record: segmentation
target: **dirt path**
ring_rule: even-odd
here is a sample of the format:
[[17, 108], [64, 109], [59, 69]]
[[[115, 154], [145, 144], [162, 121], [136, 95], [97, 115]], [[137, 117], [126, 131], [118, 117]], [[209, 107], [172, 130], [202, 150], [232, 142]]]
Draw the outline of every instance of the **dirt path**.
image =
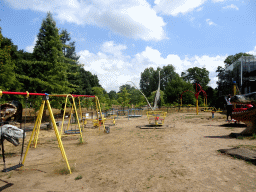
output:
[[[130, 119], [124, 118], [117, 120], [117, 125], [110, 128], [111, 133], [107, 134], [99, 133], [97, 129], [86, 128], [83, 133], [85, 144], [79, 145], [78, 136], [67, 137], [63, 138], [64, 147], [70, 164], [74, 169], [71, 175], [61, 175], [57, 172], [66, 167], [57, 144], [57, 140], [54, 136], [54, 131], [41, 131], [39, 136], [40, 138], [38, 148], [30, 148], [23, 170], [6, 173], [0, 173], [0, 187], [6, 185], [6, 182], [12, 183], [12, 186], [4, 190], [5, 192], [26, 191], [100, 191], [105, 192], [120, 191], [198, 191], [256, 191], [256, 166], [217, 152], [218, 149], [229, 148], [239, 145], [252, 145], [256, 146], [256, 140], [244, 140], [227, 138], [226, 136], [232, 132], [240, 132], [245, 128], [234, 128], [232, 129], [225, 127], [226, 122], [224, 120], [225, 116], [216, 113], [213, 120], [210, 113], [201, 113], [197, 116], [192, 113], [175, 113], [169, 115], [166, 119], [165, 123], [168, 127], [161, 129], [140, 129], [135, 127], [139, 125], [145, 125], [148, 123], [145, 116], [138, 118]], [[12, 157], [7, 159], [8, 162], [17, 161], [17, 157]], [[81, 179], [75, 180], [80, 175]], [[29, 132], [27, 138], [29, 140]]]

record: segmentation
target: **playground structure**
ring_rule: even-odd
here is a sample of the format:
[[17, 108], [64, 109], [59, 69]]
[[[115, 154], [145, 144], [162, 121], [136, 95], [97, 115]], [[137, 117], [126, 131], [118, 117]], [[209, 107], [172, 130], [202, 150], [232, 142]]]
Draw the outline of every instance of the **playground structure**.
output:
[[[181, 103], [181, 107], [182, 105], [182, 97], [185, 92], [191, 92], [194, 94], [196, 98], [196, 114], [198, 115], [199, 108], [198, 107], [198, 98], [200, 93], [202, 92], [204, 96], [204, 106], [207, 105], [207, 95], [206, 93], [202, 88], [200, 84], [195, 83], [196, 87], [196, 92], [193, 92], [189, 90], [187, 90], [183, 91], [180, 97]], [[199, 85], [199, 89], [197, 88]]]
[[239, 111], [238, 109], [235, 113], [232, 113], [232, 118], [233, 118], [237, 121], [241, 121], [245, 123], [247, 126], [247, 128], [238, 135], [250, 136], [256, 133], [256, 128], [255, 130], [256, 124], [256, 111], [255, 106], [256, 96], [256, 92], [251, 93], [242, 95], [236, 95], [232, 97], [231, 98], [231, 103], [236, 104], [248, 104], [252, 105], [248, 109]]
[[167, 114], [167, 112], [159, 111], [148, 111], [147, 113], [147, 117], [150, 125], [161, 126], [164, 124], [164, 121]]
[[97, 96], [94, 97], [95, 107], [95, 112], [92, 111], [83, 113], [81, 109], [80, 99], [79, 102], [80, 116], [82, 121], [83, 127], [85, 127], [90, 124], [88, 123], [91, 122], [93, 127], [99, 127], [99, 132], [100, 130], [100, 126], [102, 126], [102, 124], [104, 128], [104, 132], [108, 133], [109, 132], [109, 128], [105, 126], [105, 122], [110, 120], [111, 121], [112, 121], [115, 126], [115, 119], [113, 115], [113, 118], [106, 118], [101, 110], [100, 104], [99, 100]]
[[[102, 115], [99, 101], [97, 97], [96, 96], [84, 95], [72, 95], [68, 94], [58, 95], [50, 95], [46, 93], [40, 93], [18, 92], [0, 91], [0, 98], [4, 95], [23, 95], [27, 97], [34, 95], [35, 96], [42, 96], [43, 98], [36, 120], [35, 124], [32, 131], [24, 156], [23, 160], [22, 161], [23, 149], [22, 147], [22, 153], [21, 158], [22, 162], [8, 170], [13, 170], [17, 168], [23, 167], [30, 147], [33, 140], [34, 144], [35, 149], [36, 148], [40, 130], [40, 128], [45, 107], [47, 106], [47, 108], [49, 112], [50, 119], [58, 142], [58, 146], [61, 152], [62, 156], [65, 161], [70, 174], [71, 174], [71, 170], [64, 148], [61, 138], [62, 134], [64, 119], [66, 110], [66, 106], [68, 98], [71, 98], [72, 100], [71, 114], [75, 112], [78, 124], [79, 130], [79, 132], [75, 131], [75, 132], [70, 131], [69, 128], [69, 124], [68, 127], [64, 132], [64, 133], [71, 134], [79, 134], [80, 136], [81, 142], [82, 140], [82, 131], [79, 123], [80, 121], [75, 103], [75, 99], [73, 98], [80, 97], [94, 97], [95, 99], [96, 104], [98, 111], [99, 109], [97, 123], [99, 124], [100, 119], [100, 115], [102, 118]], [[54, 116], [49, 100], [49, 96], [56, 97], [66, 97], [65, 107], [63, 115], [63, 119], [62, 123], [61, 132], [59, 132]], [[104, 128], [104, 132], [106, 132], [104, 121], [103, 120], [102, 124]], [[70, 115], [69, 119], [69, 123], [70, 122], [72, 115]], [[80, 100], [79, 102], [79, 108], [80, 106]], [[25, 135], [25, 131], [24, 129], [24, 133]], [[81, 114], [81, 109], [80, 112]], [[24, 146], [24, 141], [23, 144]]]
[[127, 114], [128, 118], [129, 121], [129, 118], [133, 118], [142, 117], [142, 111], [141, 113], [142, 109], [137, 109], [131, 108], [133, 109], [128, 109], [128, 116]]
[[83, 124], [85, 128], [88, 125], [90, 125], [89, 122], [91, 122], [91, 124], [94, 127], [100, 127], [104, 121], [105, 126], [107, 122], [112, 122], [114, 126], [116, 123], [116, 115], [113, 115], [105, 117], [104, 113], [101, 114], [103, 115], [97, 115], [98, 113], [96, 109], [96, 113], [92, 112], [87, 112], [82, 114], [83, 120]]

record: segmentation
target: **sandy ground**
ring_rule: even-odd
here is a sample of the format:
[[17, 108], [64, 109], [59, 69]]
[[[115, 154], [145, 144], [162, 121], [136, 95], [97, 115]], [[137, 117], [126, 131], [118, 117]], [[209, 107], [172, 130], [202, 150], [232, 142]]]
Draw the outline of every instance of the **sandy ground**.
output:
[[[0, 187], [9, 186], [2, 191], [9, 192], [24, 191], [83, 191], [116, 192], [163, 191], [204, 191], [223, 191], [227, 192], [240, 191], [256, 191], [256, 166], [241, 160], [219, 153], [217, 149], [225, 149], [240, 145], [256, 146], [256, 140], [240, 139], [233, 139], [225, 137], [232, 132], [240, 132], [244, 129], [243, 125], [232, 128], [225, 120], [225, 116], [217, 113], [212, 120], [211, 113], [203, 112], [197, 116], [193, 113], [176, 113], [168, 114], [165, 121], [166, 126], [161, 129], [141, 129], [135, 127], [148, 124], [146, 116], [131, 119], [123, 118], [118, 119], [116, 126], [110, 126], [110, 134], [104, 134], [102, 129], [85, 128], [83, 132], [84, 144], [79, 144], [78, 136], [63, 137], [63, 143], [69, 163], [72, 168], [72, 174], [61, 175], [60, 171], [67, 168], [63, 159], [53, 130], [41, 130], [39, 136], [39, 144], [36, 148], [30, 147], [23, 169], [6, 173], [0, 172]], [[7, 166], [19, 162], [19, 157], [14, 155], [6, 158]], [[26, 145], [27, 145], [31, 132], [27, 132]], [[9, 152], [17, 151], [19, 146], [14, 149], [10, 146]]]

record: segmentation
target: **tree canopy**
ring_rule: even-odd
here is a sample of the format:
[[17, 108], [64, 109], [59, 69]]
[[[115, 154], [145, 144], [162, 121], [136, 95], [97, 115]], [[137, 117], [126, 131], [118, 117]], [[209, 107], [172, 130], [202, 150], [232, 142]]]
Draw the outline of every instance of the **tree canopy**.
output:
[[210, 81], [209, 75], [209, 71], [204, 68], [195, 67], [187, 69], [184, 73], [183, 71], [181, 75], [184, 80], [193, 84], [196, 83], [200, 84], [203, 88], [204, 89], [206, 89], [208, 84]]
[[242, 56], [253, 56], [251, 54], [245, 53], [239, 52], [241, 53], [238, 53], [234, 55], [229, 55], [224, 61], [225, 65], [228, 66], [235, 62], [236, 61]]

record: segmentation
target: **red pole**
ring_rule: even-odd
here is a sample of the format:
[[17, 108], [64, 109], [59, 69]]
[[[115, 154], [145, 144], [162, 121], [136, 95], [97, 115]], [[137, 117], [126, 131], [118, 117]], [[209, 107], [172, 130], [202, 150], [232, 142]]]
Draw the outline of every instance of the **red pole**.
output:
[[32, 95], [41, 96], [45, 96], [49, 94], [45, 93], [36, 93], [22, 92], [16, 92], [2, 91], [2, 94], [13, 95]]
[[[67, 95], [68, 94], [64, 94], [56, 95], [58, 94], [54, 95], [51, 95], [47, 93], [36, 93], [22, 92], [18, 92], [2, 91], [2, 92], [0, 91], [1, 94], [12, 95], [22, 95], [29, 96], [33, 95], [38, 96], [47, 96], [45, 95], [60, 97], [66, 97]], [[74, 97], [96, 97], [93, 95], [71, 95]]]

